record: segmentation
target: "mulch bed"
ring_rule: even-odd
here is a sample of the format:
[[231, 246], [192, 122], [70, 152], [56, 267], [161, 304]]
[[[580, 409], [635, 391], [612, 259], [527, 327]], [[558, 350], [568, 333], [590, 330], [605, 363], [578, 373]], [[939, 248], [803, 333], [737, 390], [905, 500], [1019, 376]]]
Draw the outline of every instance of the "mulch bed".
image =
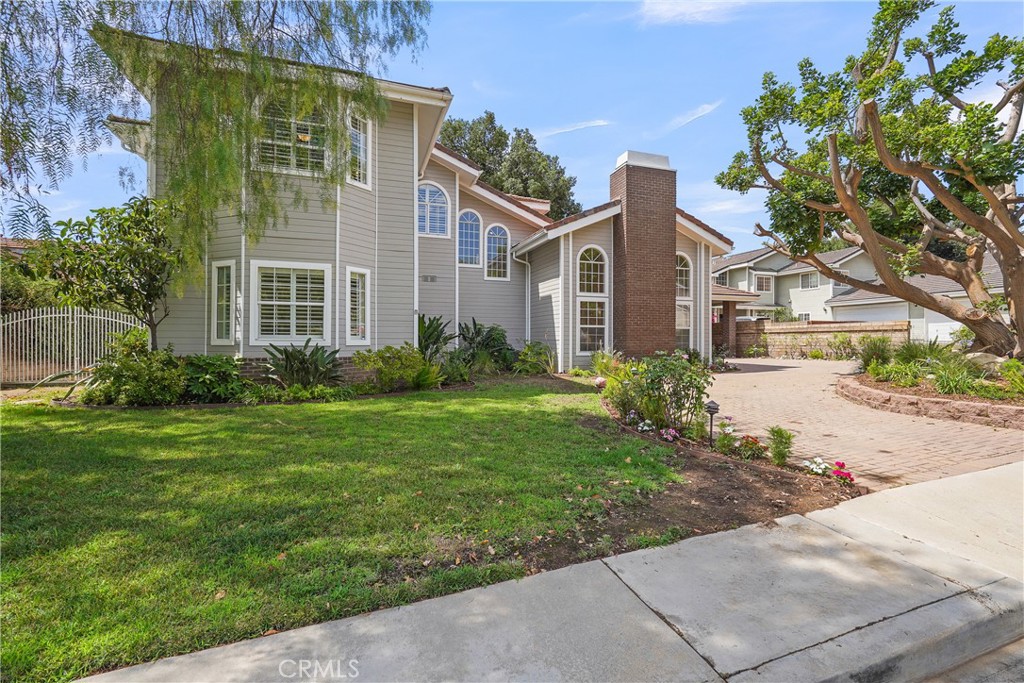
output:
[[855, 376], [856, 380], [861, 384], [870, 388], [890, 393], [895, 393], [926, 398], [934, 398], [992, 405], [1017, 405], [1024, 406], [1024, 397], [1014, 397], [1001, 400], [995, 400], [968, 394], [943, 394], [938, 392], [926, 381], [915, 387], [901, 387], [889, 382], [877, 381], [867, 374], [863, 373]]

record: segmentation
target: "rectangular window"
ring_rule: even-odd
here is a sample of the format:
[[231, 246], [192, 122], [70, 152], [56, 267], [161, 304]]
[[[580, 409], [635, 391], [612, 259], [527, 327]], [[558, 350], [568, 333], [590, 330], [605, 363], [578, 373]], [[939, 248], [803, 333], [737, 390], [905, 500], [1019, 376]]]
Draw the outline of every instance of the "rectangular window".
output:
[[266, 342], [302, 342], [310, 338], [317, 342], [326, 342], [330, 340], [330, 320], [328, 305], [330, 298], [330, 265], [255, 260], [251, 262], [253, 290], [251, 341], [255, 344]]
[[601, 350], [605, 347], [606, 329], [606, 310], [607, 302], [603, 300], [591, 300], [583, 299], [579, 301], [578, 330], [578, 353], [585, 354]]
[[728, 286], [728, 274], [726, 271], [715, 276], [714, 279], [715, 284], [722, 286]]
[[676, 303], [676, 321], [675, 325], [676, 333], [676, 347], [679, 349], [687, 349], [691, 348], [691, 309], [690, 304]]
[[234, 344], [234, 295], [233, 288], [235, 263], [232, 259], [227, 261], [213, 261], [212, 266], [212, 275], [211, 298], [212, 318], [211, 325], [212, 329], [211, 344]]
[[797, 313], [797, 317], [798, 321], [808, 322], [811, 318], [811, 314], [809, 313]]
[[370, 271], [364, 269], [349, 267], [347, 271], [347, 310], [346, 345], [368, 345], [370, 341], [369, 306], [370, 278]]
[[324, 171], [326, 159], [326, 130], [321, 117], [316, 112], [298, 118], [295, 103], [289, 98], [282, 98], [270, 102], [263, 108], [262, 115], [263, 131], [259, 141], [258, 154], [259, 164], [276, 170], [295, 171], [310, 173]]
[[773, 277], [766, 275], [755, 275], [755, 291], [759, 293], [768, 293], [772, 292], [773, 282]]
[[350, 131], [351, 149], [349, 178], [352, 182], [366, 187], [370, 187], [370, 128], [367, 120], [353, 115], [350, 120]]
[[819, 287], [819, 272], [814, 272], [812, 273], [805, 273], [800, 275], [800, 290], [806, 290], [815, 289]]

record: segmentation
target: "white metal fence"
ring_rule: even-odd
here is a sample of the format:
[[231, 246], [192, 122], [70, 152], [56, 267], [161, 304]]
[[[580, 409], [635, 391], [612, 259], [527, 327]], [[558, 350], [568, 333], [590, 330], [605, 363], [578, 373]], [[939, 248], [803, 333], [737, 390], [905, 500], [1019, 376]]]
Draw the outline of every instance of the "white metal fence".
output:
[[136, 318], [123, 313], [105, 310], [86, 311], [80, 308], [66, 308], [47, 307], [14, 312], [3, 316], [0, 326], [0, 384], [19, 384], [36, 383], [53, 374], [70, 370], [79, 370], [95, 363], [105, 352], [110, 335], [143, 326]]

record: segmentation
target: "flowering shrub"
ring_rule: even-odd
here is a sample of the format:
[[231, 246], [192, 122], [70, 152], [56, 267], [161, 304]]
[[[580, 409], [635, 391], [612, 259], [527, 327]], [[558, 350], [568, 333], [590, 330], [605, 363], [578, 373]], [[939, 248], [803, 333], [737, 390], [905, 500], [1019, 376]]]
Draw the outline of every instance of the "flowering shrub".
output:
[[736, 446], [736, 450], [740, 457], [745, 460], [750, 460], [764, 458], [769, 448], [763, 444], [755, 437], [751, 435], [744, 435]]
[[803, 466], [807, 468], [811, 473], [821, 476], [830, 476], [840, 480], [844, 483], [853, 484], [855, 480], [851, 472], [847, 470], [845, 462], [841, 461], [836, 461], [832, 464], [827, 463], [821, 457], [817, 457], [810, 461], [803, 461]]
[[725, 416], [718, 424], [719, 432], [715, 440], [715, 450], [726, 455], [733, 453], [737, 446], [738, 438], [734, 435], [735, 429], [731, 417]]
[[659, 435], [662, 439], [668, 442], [673, 443], [681, 438], [681, 435], [675, 429], [671, 428], [668, 428], [660, 430]]
[[676, 427], [682, 428], [702, 419], [707, 391], [712, 381], [711, 371], [702, 361], [691, 354], [676, 351], [672, 354], [658, 353], [641, 361], [631, 360], [620, 361], [610, 368], [604, 368], [606, 383], [604, 394], [622, 416], [635, 411], [642, 419], [652, 422], [656, 428]]
[[646, 419], [637, 424], [637, 430], [644, 433], [649, 432], [654, 432], [656, 428], [655, 424], [651, 421]]

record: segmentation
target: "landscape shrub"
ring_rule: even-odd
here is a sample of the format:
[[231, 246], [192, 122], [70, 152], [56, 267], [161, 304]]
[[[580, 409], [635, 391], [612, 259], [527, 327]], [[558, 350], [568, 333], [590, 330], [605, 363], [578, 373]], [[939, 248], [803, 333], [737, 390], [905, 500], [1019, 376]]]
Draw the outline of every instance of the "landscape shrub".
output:
[[454, 350], [445, 354], [442, 361], [442, 373], [445, 377], [445, 382], [449, 384], [460, 383], [464, 383], [470, 381], [470, 368], [463, 355]]
[[580, 377], [582, 378], [595, 376], [595, 373], [591, 370], [586, 369], [578, 367], [571, 367], [568, 373], [570, 377]]
[[608, 370], [604, 395], [622, 416], [634, 413], [657, 428], [675, 427], [683, 430], [695, 421], [701, 421], [704, 411], [704, 400], [713, 379], [710, 369], [700, 361], [691, 361], [686, 353], [678, 351], [671, 354], [658, 353], [641, 361], [631, 360], [619, 362], [614, 368]]
[[1003, 362], [1000, 367], [1000, 374], [1007, 382], [1011, 391], [1015, 394], [1020, 396], [1024, 396], [1024, 363], [1017, 359], [1010, 359]]
[[245, 384], [241, 378], [239, 360], [231, 356], [221, 355], [195, 355], [184, 358], [183, 368], [185, 387], [185, 400], [198, 403], [218, 403], [238, 401], [245, 390]]
[[913, 362], [923, 364], [941, 363], [959, 354], [949, 346], [941, 344], [936, 339], [925, 342], [917, 341], [906, 341], [894, 350], [893, 359], [898, 362], [905, 363]]
[[286, 388], [275, 384], [262, 384], [247, 382], [240, 396], [241, 401], [249, 405], [269, 403], [304, 402], [314, 401], [325, 402], [337, 402], [349, 400], [356, 395], [355, 388], [348, 386], [334, 386], [318, 385], [307, 387], [295, 384]]
[[828, 344], [832, 357], [838, 360], [845, 360], [857, 357], [857, 349], [853, 342], [852, 337], [849, 333], [836, 333], [831, 336]]
[[961, 325], [950, 334], [952, 344], [961, 351], [967, 351], [974, 343], [976, 335], [971, 329], [964, 325]]
[[512, 369], [516, 359], [516, 353], [507, 340], [507, 334], [504, 328], [499, 325], [486, 326], [478, 322], [473, 318], [470, 323], [459, 323], [460, 350], [470, 362], [471, 371], [478, 371], [483, 374]]
[[720, 453], [727, 455], [731, 455], [737, 446], [738, 439], [734, 433], [735, 428], [730, 418], [725, 418], [718, 423], [719, 432], [714, 440], [714, 449]]
[[821, 360], [825, 359], [825, 354], [822, 350], [818, 349], [811, 349], [808, 354], [808, 358], [814, 360]]
[[768, 447], [761, 443], [759, 439], [751, 435], [744, 435], [736, 445], [735, 452], [742, 460], [752, 460], [766, 457], [768, 451]]
[[174, 357], [170, 347], [164, 350], [150, 350], [149, 333], [137, 328], [111, 336], [107, 354], [96, 363], [92, 375], [91, 386], [81, 393], [81, 403], [95, 405], [150, 406], [179, 404], [185, 389], [185, 377], [180, 362]]
[[923, 374], [922, 366], [914, 361], [903, 362], [893, 361], [882, 365], [876, 361], [868, 368], [869, 375], [878, 381], [889, 382], [901, 387], [911, 387], [919, 385]]
[[517, 374], [553, 374], [557, 369], [553, 352], [547, 344], [537, 341], [531, 341], [520, 351], [513, 367], [513, 371]]
[[591, 358], [591, 367], [597, 377], [609, 377], [622, 362], [621, 354], [613, 350], [608, 349], [604, 349], [592, 353]]
[[357, 368], [376, 373], [374, 383], [379, 391], [386, 393], [412, 386], [425, 361], [419, 350], [408, 341], [399, 347], [385, 346], [375, 351], [365, 350], [356, 352], [353, 356], [353, 362]]
[[866, 370], [872, 363], [876, 361], [884, 365], [892, 360], [892, 350], [890, 338], [865, 335], [860, 338], [859, 343], [860, 350], [859, 353], [861, 366], [862, 370]]
[[447, 330], [449, 323], [438, 316], [428, 318], [421, 314], [418, 319], [418, 348], [424, 359], [428, 364], [440, 361], [443, 354], [449, 343], [459, 336], [455, 333], [449, 333]]
[[782, 427], [777, 425], [769, 427], [768, 432], [769, 445], [768, 443], [770, 461], [777, 466], [785, 466], [792, 453], [792, 445], [794, 434]]
[[978, 383], [975, 375], [966, 364], [958, 362], [944, 362], [934, 367], [934, 384], [937, 391], [942, 394], [971, 394]]
[[410, 382], [410, 388], [417, 390], [437, 389], [446, 380], [442, 370], [442, 366], [438, 363], [426, 363], [415, 373]]
[[318, 345], [311, 346], [312, 340], [308, 338], [302, 347], [292, 346], [280, 347], [270, 343], [267, 352], [269, 359], [267, 376], [287, 388], [294, 385], [305, 387], [312, 387], [320, 385], [336, 385], [342, 383], [343, 377], [337, 358], [338, 350], [329, 350]]

